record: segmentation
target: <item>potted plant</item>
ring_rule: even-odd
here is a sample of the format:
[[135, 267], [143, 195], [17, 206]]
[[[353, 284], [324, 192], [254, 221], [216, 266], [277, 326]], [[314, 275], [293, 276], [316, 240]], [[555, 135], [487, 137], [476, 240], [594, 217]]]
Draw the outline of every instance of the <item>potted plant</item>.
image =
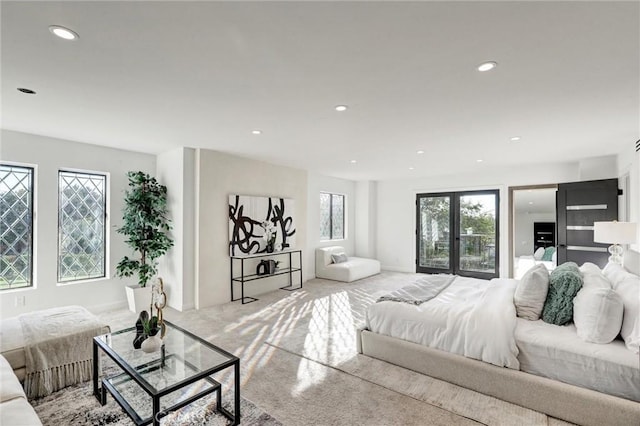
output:
[[124, 257], [118, 264], [116, 268], [116, 276], [121, 277], [130, 277], [137, 273], [138, 281], [138, 286], [127, 286], [127, 298], [129, 302], [129, 309], [134, 312], [139, 312], [148, 305], [151, 297], [151, 288], [146, 285], [157, 272], [157, 259], [166, 253], [173, 245], [173, 240], [167, 235], [171, 228], [170, 220], [167, 216], [167, 190], [166, 186], [159, 184], [155, 178], [146, 173], [139, 171], [135, 172], [131, 171], [127, 173], [130, 188], [125, 192], [125, 206], [123, 210], [123, 225], [115, 231], [126, 236], [125, 243], [138, 254], [137, 258]]

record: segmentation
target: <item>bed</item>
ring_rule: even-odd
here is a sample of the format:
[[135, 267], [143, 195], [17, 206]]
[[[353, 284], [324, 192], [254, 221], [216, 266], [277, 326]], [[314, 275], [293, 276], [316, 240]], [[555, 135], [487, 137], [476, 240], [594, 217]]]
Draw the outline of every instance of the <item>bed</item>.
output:
[[[503, 305], [489, 306], [488, 312], [472, 315], [476, 308], [469, 304], [483, 286], [489, 286], [486, 281], [464, 278], [456, 280], [436, 298], [424, 304], [436, 304], [434, 309], [418, 305], [385, 301], [372, 305], [367, 312], [367, 328], [358, 332], [360, 353], [407, 368], [571, 422], [588, 425], [619, 425], [640, 424], [640, 358], [619, 339], [605, 345], [585, 342], [578, 338], [573, 325], [559, 326], [516, 318], [513, 308]], [[491, 327], [490, 334], [507, 353], [495, 354], [493, 344], [478, 325], [482, 318], [496, 310], [498, 329]], [[469, 327], [481, 336], [473, 340], [464, 337], [443, 335], [443, 329], [461, 330]], [[493, 283], [508, 294], [515, 285], [516, 280], [498, 280]], [[467, 314], [467, 320], [451, 320], [452, 311], [460, 311]], [[435, 321], [421, 321], [427, 309], [433, 309]], [[504, 295], [497, 293], [490, 298], [505, 299]], [[475, 305], [487, 305], [482, 301]]]

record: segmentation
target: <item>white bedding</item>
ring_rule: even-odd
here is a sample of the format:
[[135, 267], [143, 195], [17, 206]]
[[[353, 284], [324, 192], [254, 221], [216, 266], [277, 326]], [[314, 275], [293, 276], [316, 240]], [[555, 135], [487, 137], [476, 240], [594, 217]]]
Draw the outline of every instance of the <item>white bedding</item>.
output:
[[367, 311], [367, 327], [371, 331], [487, 362], [495, 365], [519, 369], [518, 352], [514, 337], [516, 318], [513, 296], [517, 281], [510, 279], [496, 279], [489, 281], [463, 277], [456, 277], [452, 284], [433, 299], [418, 306], [400, 302], [386, 301], [373, 304]]
[[584, 342], [577, 335], [575, 325], [557, 326], [540, 321], [529, 321], [518, 317], [515, 332], [515, 337], [519, 352], [520, 369], [526, 372], [633, 400], [640, 401], [640, 358], [627, 348], [622, 340], [616, 340], [608, 344], [599, 344]]

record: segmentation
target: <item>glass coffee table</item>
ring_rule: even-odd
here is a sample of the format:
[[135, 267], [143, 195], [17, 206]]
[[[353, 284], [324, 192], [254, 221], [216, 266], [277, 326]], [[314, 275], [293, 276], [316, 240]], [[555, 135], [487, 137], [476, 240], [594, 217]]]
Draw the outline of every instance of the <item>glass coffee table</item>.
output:
[[[165, 320], [166, 330], [163, 347], [156, 352], [148, 353], [132, 348], [135, 335], [135, 327], [98, 336], [93, 339], [93, 393], [102, 405], [106, 405], [107, 390], [138, 426], [150, 424], [159, 425], [161, 418], [205, 396], [215, 392], [217, 396], [216, 410], [231, 420], [232, 424], [237, 426], [240, 422], [240, 359], [222, 349]], [[211, 375], [231, 367], [234, 371], [234, 414], [222, 407], [221, 400], [222, 387]], [[105, 376], [99, 381], [99, 349], [118, 365], [117, 372]]]

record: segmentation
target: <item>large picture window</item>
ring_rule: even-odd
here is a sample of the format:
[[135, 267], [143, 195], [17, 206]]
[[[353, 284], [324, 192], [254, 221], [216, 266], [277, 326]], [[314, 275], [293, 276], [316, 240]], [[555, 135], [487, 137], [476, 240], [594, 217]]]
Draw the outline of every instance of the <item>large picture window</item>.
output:
[[12, 289], [33, 286], [33, 264], [33, 168], [1, 164], [0, 169], [0, 290]]
[[345, 215], [345, 195], [326, 193], [320, 193], [320, 240], [327, 240], [344, 239], [345, 237], [344, 221]]
[[105, 277], [106, 225], [106, 176], [101, 174], [66, 171], [60, 171], [58, 180], [59, 192], [59, 226], [58, 249], [58, 282], [65, 282]]

